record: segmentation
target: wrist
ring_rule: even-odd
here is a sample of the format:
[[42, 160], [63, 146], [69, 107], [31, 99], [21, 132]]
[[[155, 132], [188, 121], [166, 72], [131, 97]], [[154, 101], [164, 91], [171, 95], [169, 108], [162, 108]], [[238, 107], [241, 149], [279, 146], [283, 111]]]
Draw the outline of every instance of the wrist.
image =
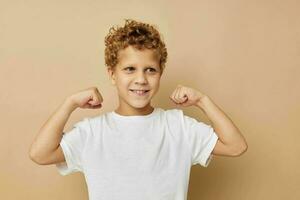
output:
[[76, 103], [73, 101], [72, 97], [67, 97], [69, 98], [66, 98], [63, 104], [63, 106], [67, 109], [72, 112], [78, 107]]
[[202, 97], [201, 98], [196, 105], [198, 107], [204, 110], [205, 110], [205, 106], [209, 103], [210, 99], [207, 95], [205, 95]]

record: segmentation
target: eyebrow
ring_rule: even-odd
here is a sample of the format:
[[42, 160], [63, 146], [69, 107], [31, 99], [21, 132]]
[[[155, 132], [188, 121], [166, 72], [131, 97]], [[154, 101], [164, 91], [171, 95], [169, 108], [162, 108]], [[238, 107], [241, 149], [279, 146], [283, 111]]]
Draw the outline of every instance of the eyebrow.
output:
[[[142, 68], [160, 68], [158, 66], [154, 65], [148, 65], [144, 67]], [[136, 68], [136, 66], [131, 64], [127, 64], [129, 65], [123, 65], [123, 68], [132, 67]]]

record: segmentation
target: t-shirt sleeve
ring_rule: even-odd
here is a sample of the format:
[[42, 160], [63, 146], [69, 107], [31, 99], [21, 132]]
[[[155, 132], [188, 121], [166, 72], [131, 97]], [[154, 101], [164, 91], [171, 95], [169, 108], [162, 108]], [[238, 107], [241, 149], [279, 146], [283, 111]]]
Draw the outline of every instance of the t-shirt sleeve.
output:
[[60, 174], [64, 176], [75, 172], [82, 172], [83, 170], [83, 164], [82, 160], [83, 153], [85, 146], [85, 142], [89, 132], [91, 131], [90, 127], [89, 120], [88, 118], [84, 118], [84, 119], [74, 124], [72, 129], [69, 131], [64, 133], [61, 140], [60, 145], [62, 149], [63, 153], [65, 157], [65, 162], [55, 164]]
[[213, 157], [213, 156], [212, 152], [217, 142], [218, 138], [217, 134], [214, 131], [213, 127], [210, 125], [200, 122], [193, 118], [182, 114], [183, 116], [183, 122], [184, 130], [186, 133], [188, 140], [188, 144], [190, 148], [192, 156], [192, 165], [200, 164], [204, 167], [208, 166]]

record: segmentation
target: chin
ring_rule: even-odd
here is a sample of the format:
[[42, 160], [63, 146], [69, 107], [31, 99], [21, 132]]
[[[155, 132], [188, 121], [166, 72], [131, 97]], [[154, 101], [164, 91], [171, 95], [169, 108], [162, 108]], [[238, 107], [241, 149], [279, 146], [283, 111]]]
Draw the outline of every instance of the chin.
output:
[[133, 103], [129, 105], [133, 106], [132, 107], [139, 109], [145, 108], [149, 106], [149, 103], [144, 104], [143, 102], [143, 104]]

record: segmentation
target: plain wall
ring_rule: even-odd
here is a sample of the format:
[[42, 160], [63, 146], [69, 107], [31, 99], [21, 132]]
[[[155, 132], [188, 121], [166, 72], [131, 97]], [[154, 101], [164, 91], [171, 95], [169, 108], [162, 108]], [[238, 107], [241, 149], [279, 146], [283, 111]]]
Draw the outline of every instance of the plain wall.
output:
[[[116, 91], [109, 81], [104, 62], [104, 37], [112, 25], [123, 25], [126, 17], [157, 25], [166, 43], [169, 55], [159, 91], [152, 102], [154, 106], [166, 109], [174, 108], [169, 96], [178, 84], [193, 87], [206, 94], [235, 122], [247, 140], [249, 148], [245, 154], [237, 158], [215, 156], [208, 167], [193, 166], [190, 181], [189, 200], [263, 200], [268, 199], [279, 200], [286, 199], [293, 200], [300, 199], [299, 185], [300, 181], [299, 159], [300, 145], [299, 117], [300, 113], [300, 68], [300, 46], [299, 1], [273, 1], [269, 0], [251, 1], [240, 1], [236, 0], [222, 1], [202, 0], [196, 1], [139, 1], [135, 0], [127, 1], [116, 0], [104, 1], [32, 1], [0, 0], [0, 119], [1, 123], [0, 158], [0, 198], [8, 200], [23, 199], [41, 199], [45, 200], [64, 199], [80, 200], [89, 198], [83, 174], [77, 173], [66, 176], [61, 176], [54, 165], [40, 166], [29, 159], [28, 150], [39, 129], [66, 97], [87, 87], [96, 86], [104, 97], [103, 108], [99, 110], [87, 110], [77, 109], [71, 116], [64, 129], [69, 130], [74, 123], [85, 117], [95, 116], [115, 109], [118, 103]], [[206, 123], [210, 123], [204, 113], [195, 107], [183, 108], [186, 114]]]

